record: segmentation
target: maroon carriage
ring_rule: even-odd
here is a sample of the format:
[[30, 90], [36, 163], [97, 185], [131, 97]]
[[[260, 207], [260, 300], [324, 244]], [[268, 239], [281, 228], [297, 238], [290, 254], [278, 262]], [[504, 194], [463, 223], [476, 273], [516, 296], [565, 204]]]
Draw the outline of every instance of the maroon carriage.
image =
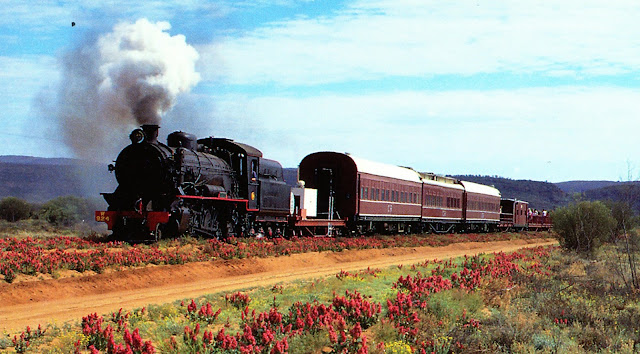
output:
[[299, 180], [304, 181], [307, 188], [317, 189], [317, 218], [344, 220], [348, 227], [361, 233], [374, 232], [417, 232], [421, 218], [421, 202], [422, 182], [419, 174], [412, 169], [374, 162], [354, 157], [348, 154], [332, 152], [317, 152], [309, 155], [302, 160], [299, 167]]
[[424, 231], [429, 232], [446, 232], [459, 231], [463, 226], [463, 208], [464, 188], [459, 181], [453, 178], [441, 176], [430, 173], [422, 173], [423, 188], [422, 195], [422, 220]]
[[500, 222], [499, 229], [506, 231], [519, 231], [527, 229], [528, 225], [527, 217], [528, 211], [528, 202], [515, 199], [509, 199], [505, 198], [500, 201], [501, 214], [500, 215]]

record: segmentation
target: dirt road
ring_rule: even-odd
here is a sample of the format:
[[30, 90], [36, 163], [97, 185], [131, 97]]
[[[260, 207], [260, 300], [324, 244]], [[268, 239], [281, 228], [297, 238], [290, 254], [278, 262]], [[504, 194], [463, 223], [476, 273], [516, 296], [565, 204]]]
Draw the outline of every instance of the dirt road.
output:
[[376, 250], [350, 250], [337, 253], [329, 252], [298, 254], [289, 256], [255, 259], [222, 260], [166, 266], [153, 266], [94, 275], [9, 284], [0, 284], [0, 331], [16, 332], [23, 329], [28, 325], [32, 327], [53, 322], [79, 321], [81, 317], [94, 312], [102, 314], [122, 308], [131, 309], [151, 304], [158, 304], [223, 291], [229, 291], [258, 286], [268, 286], [300, 279], [315, 278], [336, 274], [342, 270], [353, 271], [370, 267], [381, 268], [401, 264], [408, 265], [430, 259], [441, 259], [460, 256], [501, 251], [509, 252], [525, 247], [552, 245], [558, 243], [551, 239], [519, 240], [478, 243], [462, 243], [441, 247], [396, 248]]

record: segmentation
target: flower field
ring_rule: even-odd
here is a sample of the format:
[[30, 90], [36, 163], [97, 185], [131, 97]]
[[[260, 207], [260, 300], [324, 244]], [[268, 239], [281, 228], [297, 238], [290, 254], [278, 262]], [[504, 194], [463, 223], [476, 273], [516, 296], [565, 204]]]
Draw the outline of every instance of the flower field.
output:
[[599, 260], [587, 261], [573, 254], [549, 247], [447, 260], [428, 260], [414, 265], [400, 265], [384, 269], [365, 269], [355, 272], [342, 271], [330, 277], [234, 292], [214, 294], [176, 302], [105, 314], [88, 314], [76, 324], [52, 325], [0, 339], [0, 345], [19, 352], [186, 353], [383, 353], [512, 352], [581, 352], [585, 351], [634, 352], [640, 349], [640, 334], [637, 328], [640, 318], [637, 294], [628, 294], [616, 287], [615, 278], [607, 275]]
[[153, 245], [131, 245], [120, 242], [99, 242], [67, 236], [44, 238], [29, 237], [23, 238], [8, 237], [0, 239], [0, 274], [5, 282], [11, 283], [20, 276], [34, 276], [46, 274], [56, 277], [63, 270], [82, 272], [91, 271], [99, 273], [109, 269], [118, 269], [148, 265], [175, 264], [222, 259], [281, 256], [298, 253], [325, 251], [339, 251], [350, 249], [431, 246], [439, 246], [459, 242], [478, 242], [504, 240], [516, 238], [533, 238], [548, 237], [548, 234], [538, 233], [515, 234], [505, 233], [487, 234], [413, 235], [400, 236], [349, 238], [309, 238], [281, 239], [232, 239], [227, 242], [189, 238], [164, 241]]

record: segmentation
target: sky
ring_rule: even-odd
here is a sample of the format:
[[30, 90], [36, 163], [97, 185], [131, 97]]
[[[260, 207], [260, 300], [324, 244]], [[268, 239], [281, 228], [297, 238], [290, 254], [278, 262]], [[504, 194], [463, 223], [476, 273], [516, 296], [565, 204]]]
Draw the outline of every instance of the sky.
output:
[[[365, 159], [443, 174], [497, 175], [502, 177], [555, 182], [574, 180], [623, 180], [640, 178], [640, 35], [640, 2], [634, 0], [413, 1], [409, 0], [300, 1], [287, 0], [217, 1], [174, 0], [126, 1], [45, 1], [3, 0], [0, 15], [0, 155], [26, 155], [48, 157], [73, 157], [78, 154], [65, 143], [65, 123], [58, 118], [60, 95], [68, 81], [64, 76], [64, 60], [76, 50], [114, 30], [115, 25], [146, 19], [151, 23], [169, 22], [164, 31], [171, 36], [181, 35], [197, 52], [197, 84], [178, 95], [172, 107], [162, 116], [161, 137], [175, 130], [189, 131], [199, 137], [226, 137], [255, 146], [268, 158], [279, 161], [284, 167], [296, 167], [305, 155], [318, 151], [348, 152]], [[128, 141], [128, 134], [120, 134], [102, 148], [99, 160], [113, 160]], [[89, 124], [104, 126], [110, 122], [98, 119]], [[73, 134], [89, 134], [82, 129]]]

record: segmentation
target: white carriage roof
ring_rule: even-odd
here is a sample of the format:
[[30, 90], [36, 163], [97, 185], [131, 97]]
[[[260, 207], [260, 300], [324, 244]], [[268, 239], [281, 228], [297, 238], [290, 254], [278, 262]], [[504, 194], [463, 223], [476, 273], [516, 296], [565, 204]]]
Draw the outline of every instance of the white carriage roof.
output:
[[482, 194], [495, 196], [500, 197], [501, 195], [498, 189], [497, 189], [493, 187], [480, 184], [472, 182], [464, 181], [460, 181], [460, 182], [465, 188], [467, 192]]
[[426, 184], [432, 185], [443, 186], [447, 188], [464, 190], [464, 188], [462, 185], [454, 183], [450, 183], [428, 179], [423, 179], [422, 181]]
[[420, 177], [419, 173], [409, 168], [392, 165], [378, 162], [371, 161], [346, 154], [348, 156], [354, 161], [359, 172], [366, 173], [379, 176], [392, 178], [420, 183], [422, 181]]
[[460, 189], [464, 189], [468, 192], [495, 196], [500, 197], [501, 195], [498, 189], [488, 186], [471, 182], [462, 181], [458, 184], [449, 183], [422, 178], [420, 173], [410, 168], [397, 166], [368, 160], [353, 156], [347, 153], [345, 155], [352, 159], [356, 165], [358, 172], [385, 177], [393, 178], [413, 182], [444, 186], [448, 188]]

